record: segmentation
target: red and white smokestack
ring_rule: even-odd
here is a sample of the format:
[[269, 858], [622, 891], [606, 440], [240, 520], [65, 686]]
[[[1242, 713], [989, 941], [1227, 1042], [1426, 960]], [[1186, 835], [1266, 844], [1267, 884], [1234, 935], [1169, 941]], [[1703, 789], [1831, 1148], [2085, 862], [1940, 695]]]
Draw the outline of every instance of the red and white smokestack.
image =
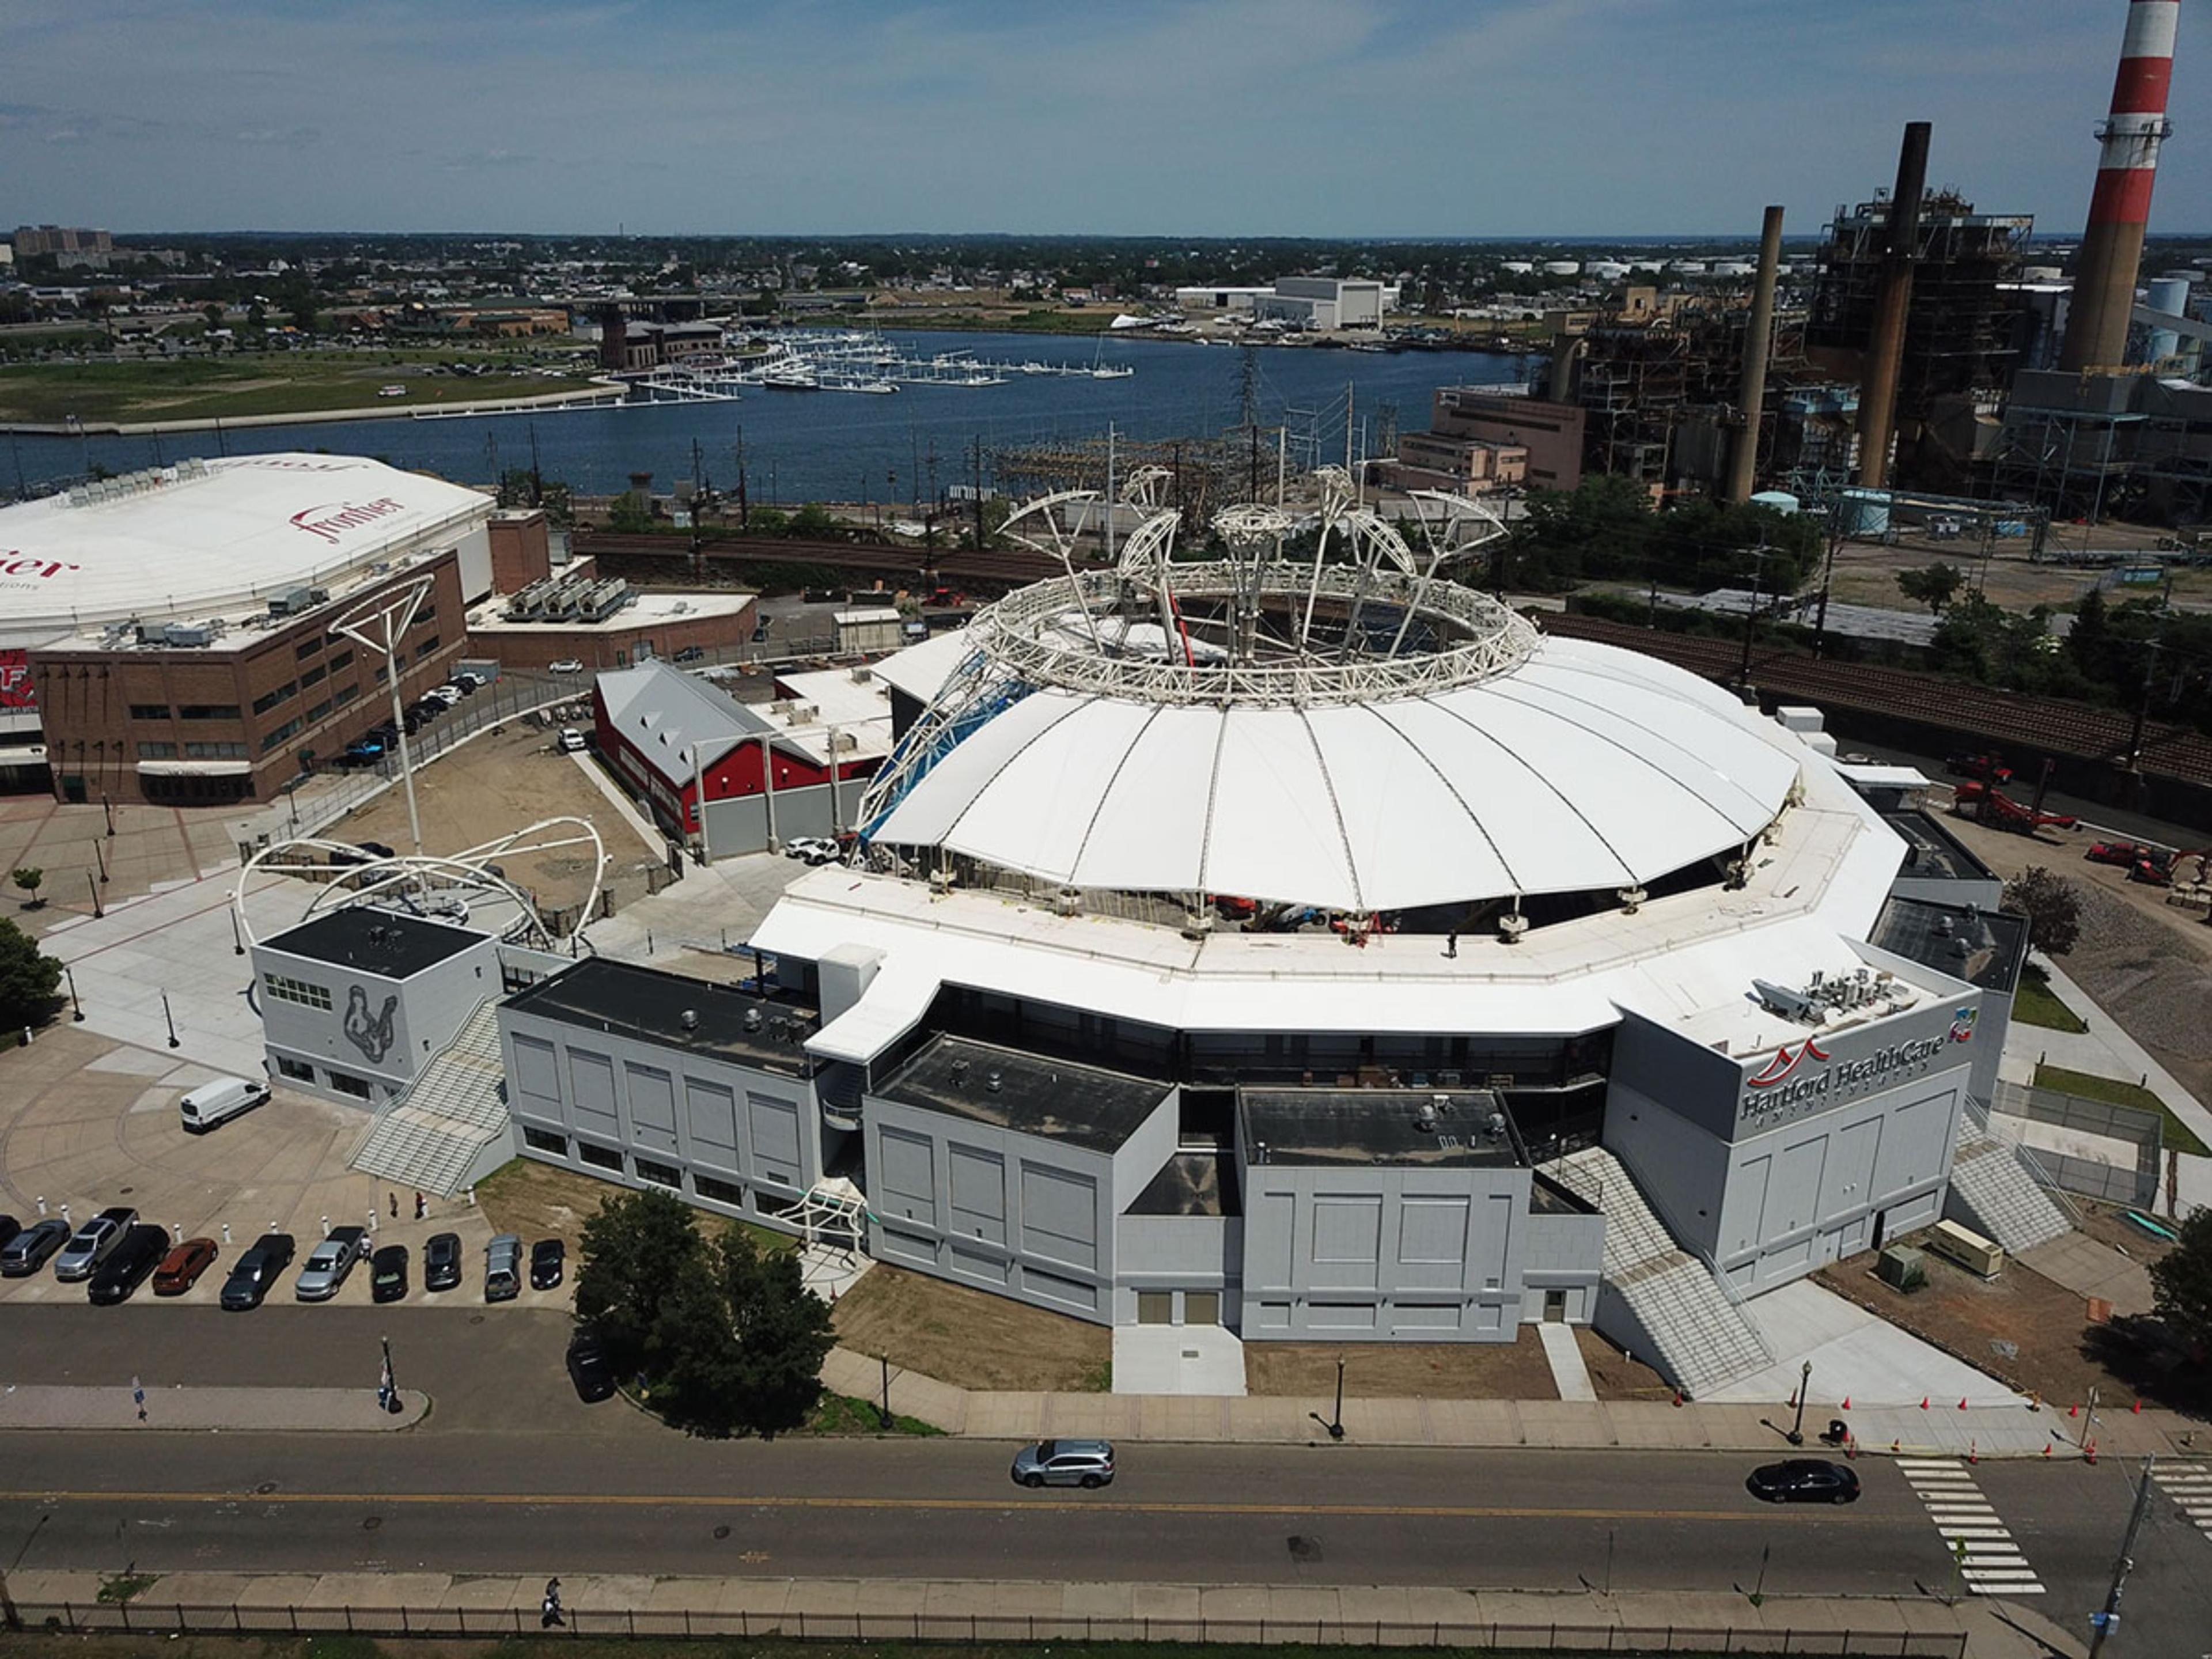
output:
[[2180, 8], [2179, 0], [2130, 0], [2128, 25], [2108, 118], [2100, 133], [2103, 149], [2087, 229], [2081, 248], [2060, 367], [2069, 371], [2123, 366], [2159, 150], [2170, 129], [2166, 115]]

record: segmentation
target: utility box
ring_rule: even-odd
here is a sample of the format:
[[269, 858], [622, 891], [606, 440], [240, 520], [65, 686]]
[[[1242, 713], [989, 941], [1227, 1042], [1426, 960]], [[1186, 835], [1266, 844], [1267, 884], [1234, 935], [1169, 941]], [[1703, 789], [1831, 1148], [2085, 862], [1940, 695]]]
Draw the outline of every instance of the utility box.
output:
[[1883, 1249], [1879, 1255], [1876, 1273], [1881, 1282], [1901, 1292], [1909, 1293], [1924, 1286], [1926, 1280], [1924, 1261], [1920, 1250], [1907, 1246], [1892, 1245]]
[[1948, 1220], [1938, 1223], [1929, 1233], [1929, 1249], [1984, 1279], [1993, 1279], [2001, 1273], [2004, 1261], [2004, 1251], [1991, 1241], [1956, 1223]]

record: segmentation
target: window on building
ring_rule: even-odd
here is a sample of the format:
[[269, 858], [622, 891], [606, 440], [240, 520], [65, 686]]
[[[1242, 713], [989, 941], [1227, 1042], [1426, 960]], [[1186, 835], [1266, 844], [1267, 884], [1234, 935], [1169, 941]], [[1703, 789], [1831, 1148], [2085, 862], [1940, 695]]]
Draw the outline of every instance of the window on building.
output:
[[693, 1177], [695, 1194], [698, 1198], [736, 1207], [742, 1206], [744, 1197], [743, 1188], [735, 1183], [695, 1172]]
[[301, 642], [295, 647], [295, 660], [302, 660], [320, 650], [325, 642], [322, 636], [318, 635]]
[[215, 741], [187, 741], [184, 746], [186, 757], [196, 759], [240, 759], [247, 757], [246, 745], [243, 742], [233, 740]]
[[635, 1173], [641, 1180], [678, 1191], [682, 1188], [682, 1171], [675, 1166], [639, 1157], [634, 1159]]
[[568, 1145], [567, 1137], [563, 1134], [525, 1124], [523, 1127], [523, 1137], [526, 1146], [533, 1150], [564, 1158], [568, 1155]]
[[623, 1168], [623, 1158], [620, 1152], [580, 1140], [577, 1144], [577, 1155], [582, 1162], [593, 1166], [619, 1172]]
[[240, 718], [240, 708], [237, 705], [183, 705], [178, 710], [179, 718], [189, 721], [226, 720], [235, 721]]
[[501, 967], [502, 991], [504, 994], [514, 994], [538, 982], [542, 978], [541, 975], [529, 969], [502, 961]]
[[310, 724], [322, 719], [330, 714], [333, 706], [332, 699], [325, 698], [309, 707], [303, 718]]
[[380, 662], [376, 668], [374, 675], [375, 684], [383, 685], [390, 679], [388, 667]]
[[333, 674], [350, 665], [354, 659], [354, 651], [350, 647], [343, 650], [333, 653], [327, 660], [327, 667]]
[[171, 715], [170, 707], [166, 704], [134, 704], [130, 705], [130, 717], [135, 720], [167, 720]]
[[257, 714], [264, 714], [296, 694], [299, 686], [295, 681], [273, 689], [256, 700], [252, 705], [253, 712]]
[[276, 1067], [281, 1076], [311, 1084], [315, 1080], [315, 1067], [311, 1064], [286, 1055], [277, 1055], [276, 1059]]
[[137, 745], [137, 757], [142, 759], [167, 759], [175, 757], [177, 750], [174, 742], [162, 741], [141, 741]]
[[333, 698], [334, 703], [341, 708], [354, 700], [359, 694], [360, 688], [357, 684], [350, 684], [336, 689]]
[[302, 672], [300, 676], [298, 683], [302, 689], [312, 686], [325, 678], [329, 671], [327, 664], [317, 664]]
[[417, 647], [415, 652], [416, 659], [419, 661], [433, 654], [441, 647], [441, 641], [440, 636], [434, 635]]
[[332, 992], [326, 987], [267, 971], [264, 975], [264, 983], [271, 996], [279, 1000], [323, 1011], [331, 1011], [333, 1006]]
[[304, 720], [298, 716], [265, 732], [261, 740], [261, 750], [266, 755], [303, 728]]
[[335, 1091], [363, 1100], [372, 1098], [372, 1086], [367, 1079], [331, 1069], [327, 1075], [328, 1086]]

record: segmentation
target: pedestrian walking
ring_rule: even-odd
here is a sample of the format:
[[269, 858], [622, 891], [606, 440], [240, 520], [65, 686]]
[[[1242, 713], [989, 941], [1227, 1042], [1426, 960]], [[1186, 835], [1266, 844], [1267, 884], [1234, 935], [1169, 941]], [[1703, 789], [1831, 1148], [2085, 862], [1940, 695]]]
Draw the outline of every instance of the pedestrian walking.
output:
[[1455, 959], [1457, 955], [1457, 933], [1454, 932], [1447, 934], [1447, 945], [1443, 954], [1448, 958]]
[[414, 1196], [415, 1218], [418, 1222], [425, 1218], [427, 1212], [427, 1201], [425, 1196], [418, 1190]]
[[388, 1192], [387, 1195], [390, 1209], [390, 1214], [392, 1218], [398, 1218], [398, 1208], [396, 1192]]
[[541, 1629], [565, 1626], [559, 1595], [559, 1579], [556, 1577], [549, 1580], [541, 1604]]

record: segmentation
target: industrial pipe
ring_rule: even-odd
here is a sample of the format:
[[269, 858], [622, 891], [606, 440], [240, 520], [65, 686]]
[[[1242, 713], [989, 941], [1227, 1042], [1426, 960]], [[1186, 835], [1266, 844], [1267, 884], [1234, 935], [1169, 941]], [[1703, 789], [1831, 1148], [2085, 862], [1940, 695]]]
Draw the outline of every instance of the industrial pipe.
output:
[[1738, 504], [1747, 501], [1753, 490], [1765, 388], [1784, 210], [1778, 204], [1765, 209], [1758, 270], [1746, 336], [1739, 409], [1743, 422], [1732, 453], [1725, 499]]
[[2068, 324], [2060, 354], [2060, 368], [2071, 372], [2123, 367], [2160, 147], [2171, 129], [2166, 115], [2180, 8], [2178, 0], [2130, 0], [2127, 27], [2107, 120], [2099, 131], [2102, 153], [2085, 234], [2077, 258]]
[[1863, 373], [1858, 422], [1858, 483], [1868, 489], [1881, 489], [1887, 484], [1889, 452], [1894, 431], [1895, 407], [1911, 298], [1917, 239], [1931, 129], [1927, 122], [1912, 122], [1905, 127], [1886, 227], [1883, 274]]

